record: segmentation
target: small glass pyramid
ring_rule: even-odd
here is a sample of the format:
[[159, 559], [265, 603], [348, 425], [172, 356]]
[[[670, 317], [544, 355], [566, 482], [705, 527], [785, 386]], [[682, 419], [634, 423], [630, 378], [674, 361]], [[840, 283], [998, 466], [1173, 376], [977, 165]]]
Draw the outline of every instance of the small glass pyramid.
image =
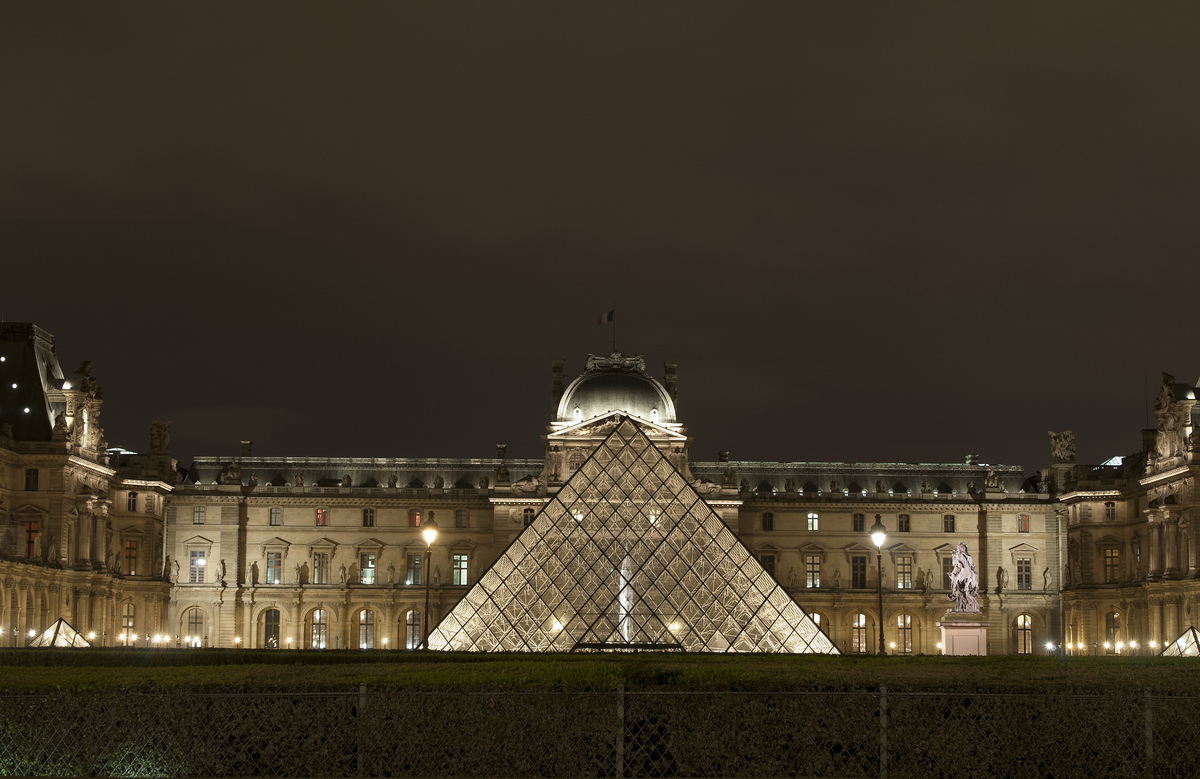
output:
[[28, 643], [26, 647], [71, 647], [84, 648], [92, 646], [88, 640], [61, 617], [38, 636], [34, 638]]
[[429, 649], [464, 651], [526, 651], [535, 652], [660, 649], [702, 652], [838, 653], [835, 646], [762, 566], [634, 422], [625, 417], [429, 636]]
[[1176, 640], [1166, 645], [1160, 654], [1161, 656], [1192, 657], [1200, 655], [1200, 637], [1195, 627], [1189, 626]]

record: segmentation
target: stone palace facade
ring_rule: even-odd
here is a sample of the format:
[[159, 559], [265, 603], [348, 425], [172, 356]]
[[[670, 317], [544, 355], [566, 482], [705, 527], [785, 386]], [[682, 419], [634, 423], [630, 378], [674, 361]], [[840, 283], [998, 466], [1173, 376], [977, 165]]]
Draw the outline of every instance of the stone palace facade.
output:
[[[551, 422], [543, 433], [543, 458], [509, 459], [502, 444], [490, 459], [258, 457], [246, 441], [237, 457], [196, 457], [186, 469], [171, 457], [169, 424], [155, 422], [145, 454], [107, 447], [100, 421], [103, 394], [87, 362], [68, 378], [57, 361], [53, 337], [33, 324], [2, 323], [0, 332], [0, 645], [20, 645], [61, 616], [99, 645], [148, 644], [298, 648], [412, 649], [445, 618], [590, 458], [622, 418], [631, 419], [751, 556], [822, 631], [837, 652], [875, 652], [880, 628], [891, 653], [937, 654], [938, 624], [947, 611], [951, 552], [965, 542], [979, 573], [979, 600], [992, 654], [1032, 653], [1066, 641], [1072, 652], [1130, 651], [1130, 642], [1161, 645], [1194, 622], [1198, 549], [1190, 525], [1196, 450], [1193, 428], [1194, 388], [1166, 377], [1156, 405], [1160, 428], [1143, 432], [1144, 451], [1092, 466], [1076, 463], [1072, 434], [1052, 434], [1052, 466], [1031, 474], [1016, 466], [986, 465], [970, 454], [960, 463], [758, 462], [720, 454], [716, 461], [693, 461], [688, 434], [677, 411], [676, 365], [667, 362], [661, 379], [650, 376], [641, 357], [589, 357], [582, 374], [568, 379], [562, 360], [551, 363]], [[889, 533], [881, 553], [884, 612], [878, 612], [879, 573], [868, 531], [878, 516]], [[440, 529], [427, 564], [421, 531], [432, 518]]]

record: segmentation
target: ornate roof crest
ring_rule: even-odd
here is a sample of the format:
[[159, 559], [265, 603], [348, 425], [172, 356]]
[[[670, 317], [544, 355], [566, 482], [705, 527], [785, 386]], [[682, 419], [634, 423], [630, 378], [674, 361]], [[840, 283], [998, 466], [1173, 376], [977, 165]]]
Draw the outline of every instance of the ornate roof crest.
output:
[[627, 357], [615, 351], [606, 357], [599, 357], [592, 354], [588, 355], [585, 369], [585, 373], [607, 372], [645, 373], [645, 360], [643, 355]]

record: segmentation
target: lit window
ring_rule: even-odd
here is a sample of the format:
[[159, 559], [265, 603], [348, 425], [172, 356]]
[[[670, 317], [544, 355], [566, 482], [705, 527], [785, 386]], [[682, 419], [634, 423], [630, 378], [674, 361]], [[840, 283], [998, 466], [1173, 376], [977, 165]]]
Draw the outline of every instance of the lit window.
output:
[[1022, 557], [1016, 559], [1017, 583], [1017, 590], [1028, 590], [1032, 589], [1032, 559], [1027, 557]]
[[282, 584], [281, 577], [282, 552], [268, 552], [266, 556], [266, 584]]
[[410, 510], [409, 515], [409, 527], [420, 527], [421, 521], [421, 510], [415, 508]]
[[1033, 641], [1032, 618], [1029, 614], [1020, 614], [1016, 620], [1017, 642], [1017, 654], [1032, 654], [1033, 650]]
[[31, 559], [35, 557], [34, 553], [38, 531], [38, 522], [35, 520], [21, 522], [25, 533], [25, 557]]
[[909, 514], [898, 514], [898, 532], [911, 532], [911, 522]]
[[25, 491], [37, 491], [39, 482], [39, 471], [35, 468], [31, 468], [25, 470]]
[[865, 653], [868, 651], [867, 630], [867, 620], [865, 614], [855, 614], [852, 619], [851, 624], [851, 653]]
[[205, 551], [191, 551], [190, 556], [189, 579], [189, 583], [203, 583], [205, 580], [206, 555]]
[[360, 583], [365, 584], [375, 584], [375, 553], [360, 553]]
[[807, 517], [807, 529], [810, 531], [817, 531], [819, 528], [819, 518], [817, 512], [808, 512]]
[[411, 585], [418, 585], [422, 583], [421, 578], [421, 554], [407, 554], [407, 569], [406, 584]]
[[269, 522], [270, 526], [281, 526], [282, 522], [282, 508], [271, 508], [269, 511]]
[[413, 650], [419, 648], [422, 640], [421, 631], [421, 615], [419, 611], [411, 610], [405, 614], [405, 630], [406, 640], [405, 645], [406, 649]]
[[866, 570], [867, 560], [866, 556], [853, 556], [851, 559], [851, 588], [856, 589], [866, 589]]
[[194, 640], [198, 645], [206, 637], [203, 611], [197, 607], [193, 607], [187, 612], [188, 637]]
[[1104, 549], [1105, 583], [1117, 583], [1119, 579], [1120, 551], [1114, 547]]
[[912, 557], [905, 555], [897, 558], [896, 563], [897, 574], [896, 577], [896, 587], [899, 589], [912, 589]]
[[1111, 654], [1117, 652], [1116, 645], [1121, 639], [1120, 626], [1120, 615], [1116, 612], [1111, 612], [1106, 615], [1106, 651]]
[[773, 522], [773, 513], [769, 512], [764, 512], [761, 516], [761, 529], [764, 531], [773, 531], [774, 527]]
[[1116, 505], [1112, 502], [1107, 502], [1104, 504], [1105, 508], [1105, 521], [1116, 521]]
[[132, 602], [124, 603], [122, 617], [122, 628], [128, 632], [132, 631], [135, 627], [135, 606]]
[[897, 649], [900, 654], [912, 654], [912, 627], [911, 616], [907, 614], [901, 614], [897, 616], [897, 630], [898, 634], [897, 643]]
[[311, 619], [311, 634], [310, 648], [315, 649], [325, 649], [327, 645], [328, 623], [328, 616], [326, 611], [322, 609], [318, 609], [313, 612]]
[[197, 525], [201, 525], [205, 524], [205, 519], [206, 511], [205, 507], [199, 506], [193, 508], [193, 524]]
[[523, 512], [523, 526], [526, 527], [530, 526], [533, 522], [536, 515], [535, 509], [527, 508]]
[[773, 577], [775, 574], [775, 554], [765, 554], [760, 556], [759, 560], [764, 570]]
[[455, 528], [469, 528], [469, 512], [465, 509], [457, 509], [455, 512]]
[[263, 647], [268, 648], [275, 649], [279, 648], [280, 642], [280, 613], [278, 609], [268, 609], [263, 616]]
[[1030, 533], [1030, 520], [1029, 515], [1022, 514], [1017, 517], [1017, 532], [1022, 533]]
[[955, 533], [955, 516], [947, 514], [943, 518], [943, 531], [947, 533]]
[[138, 543], [136, 540], [127, 540], [124, 542], [125, 562], [125, 575], [136, 575]]
[[806, 555], [805, 560], [806, 588], [818, 588], [821, 586], [820, 579], [820, 555]]
[[468, 585], [468, 554], [464, 553], [454, 553], [452, 559], [452, 568], [453, 578], [452, 580], [454, 585]]
[[368, 609], [359, 613], [359, 649], [370, 649], [374, 648], [374, 612]]
[[316, 526], [328, 526], [329, 514], [329, 509], [323, 508], [318, 508], [316, 511]]
[[138, 494], [135, 492], [129, 492], [127, 498], [127, 511], [133, 513], [137, 512], [137, 500]]
[[313, 553], [313, 573], [312, 584], [329, 584], [329, 553]]
[[375, 527], [375, 508], [364, 508], [362, 511], [362, 527]]
[[865, 515], [861, 513], [855, 513], [852, 518], [852, 532], [863, 532], [865, 528]]
[[570, 473], [574, 473], [582, 464], [586, 458], [585, 454], [580, 449], [575, 449], [570, 455], [568, 459], [569, 469]]

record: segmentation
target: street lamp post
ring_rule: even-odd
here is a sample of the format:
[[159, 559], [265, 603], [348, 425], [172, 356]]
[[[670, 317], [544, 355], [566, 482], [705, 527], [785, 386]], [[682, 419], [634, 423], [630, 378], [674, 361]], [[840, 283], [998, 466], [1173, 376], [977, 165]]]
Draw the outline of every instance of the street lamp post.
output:
[[879, 622], [879, 656], [886, 656], [884, 633], [884, 622], [881, 550], [887, 536], [885, 527], [882, 523], [880, 514], [876, 514], [874, 523], [870, 530], [871, 539], [877, 548], [878, 588]]
[[430, 591], [432, 575], [432, 544], [437, 537], [438, 529], [437, 522], [430, 516], [423, 524], [422, 534], [427, 543], [426, 562], [424, 573], [426, 580], [425, 612], [422, 627], [423, 636], [421, 645], [423, 649], [428, 649], [430, 601]]

